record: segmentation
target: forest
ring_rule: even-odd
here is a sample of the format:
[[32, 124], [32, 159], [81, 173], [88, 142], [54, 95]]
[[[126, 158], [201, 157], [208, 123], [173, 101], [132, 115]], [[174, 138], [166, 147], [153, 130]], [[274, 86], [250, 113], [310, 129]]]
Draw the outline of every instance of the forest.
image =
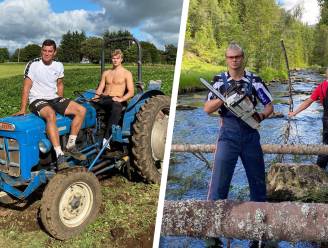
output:
[[225, 60], [224, 52], [228, 44], [233, 41], [238, 43], [246, 50], [246, 66], [259, 73], [264, 75], [265, 79], [282, 78], [286, 75], [286, 67], [281, 46], [281, 39], [283, 39], [287, 50], [289, 60], [290, 68], [325, 67], [328, 65], [328, 0], [318, 0], [320, 8], [320, 17], [319, 22], [315, 25], [309, 25], [302, 23], [301, 18], [304, 11], [301, 4], [290, 11], [285, 10], [274, 0], [190, 0], [188, 19], [187, 23], [184, 58], [184, 68], [186, 69], [188, 64], [192, 64], [192, 61], [197, 61], [197, 64], [206, 63], [218, 66], [225, 66]]
[[[107, 31], [101, 35], [103, 37], [94, 37], [96, 36], [87, 37], [84, 31], [69, 31], [62, 35], [62, 39], [58, 45], [57, 58], [60, 62], [79, 63], [85, 61], [96, 64], [99, 63], [101, 50], [103, 45], [103, 41], [109, 39], [127, 37], [133, 37], [132, 33], [126, 30], [120, 30], [111, 32]], [[174, 64], [175, 62], [177, 49], [174, 45], [170, 44], [165, 45], [165, 49], [164, 51], [157, 48], [152, 42], [140, 41], [142, 49], [142, 62], [149, 64]], [[22, 48], [17, 48], [11, 56], [8, 50], [6, 47], [0, 48], [0, 63], [7, 62], [26, 62], [40, 56], [40, 45], [34, 44], [29, 44]], [[130, 41], [120, 41], [111, 43], [111, 47], [106, 47], [105, 52], [106, 60], [110, 62], [110, 53], [111, 49], [122, 49], [124, 56], [124, 61], [128, 63], [133, 63], [137, 61], [137, 49], [136, 44], [134, 44]]]

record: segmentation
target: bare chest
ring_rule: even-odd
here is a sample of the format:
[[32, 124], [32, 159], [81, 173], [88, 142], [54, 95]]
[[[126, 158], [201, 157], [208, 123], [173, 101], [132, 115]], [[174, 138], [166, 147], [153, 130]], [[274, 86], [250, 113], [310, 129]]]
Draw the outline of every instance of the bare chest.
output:
[[126, 81], [125, 76], [123, 74], [119, 73], [109, 73], [106, 77], [106, 84], [109, 85], [125, 85]]

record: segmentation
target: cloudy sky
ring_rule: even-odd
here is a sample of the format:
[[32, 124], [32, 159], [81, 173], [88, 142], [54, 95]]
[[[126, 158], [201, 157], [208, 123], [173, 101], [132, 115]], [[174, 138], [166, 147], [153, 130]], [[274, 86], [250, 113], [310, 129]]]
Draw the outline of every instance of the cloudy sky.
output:
[[320, 12], [317, 0], [277, 0], [278, 3], [284, 8], [288, 10], [289, 10], [300, 4], [303, 8], [303, 12], [302, 21], [307, 24], [312, 25], [317, 23], [319, 19]]
[[128, 30], [133, 33], [136, 38], [154, 43], [158, 47], [163, 49], [165, 44], [173, 44], [177, 45], [179, 33], [180, 19], [183, 0], [81, 0], [77, 1], [69, 0], [0, 0], [0, 47], [6, 47], [12, 52], [19, 47], [23, 47], [30, 43], [40, 44], [46, 38], [50, 38], [54, 39], [58, 42], [63, 34], [70, 30], [85, 31], [88, 36], [97, 35], [101, 35], [105, 31]]

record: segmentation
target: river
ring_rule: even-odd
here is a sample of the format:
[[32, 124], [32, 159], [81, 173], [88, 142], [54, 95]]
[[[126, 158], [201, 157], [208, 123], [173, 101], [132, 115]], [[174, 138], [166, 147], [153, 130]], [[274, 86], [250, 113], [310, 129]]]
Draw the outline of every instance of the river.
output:
[[[165, 200], [206, 199], [211, 172], [206, 162], [202, 161], [189, 153], [171, 153], [169, 173]], [[190, 105], [198, 108], [191, 110], [177, 110], [176, 113], [173, 137], [173, 143], [215, 144], [219, 129], [219, 116], [208, 116], [203, 110], [203, 103], [207, 94], [205, 91], [196, 93], [178, 96], [178, 104]], [[274, 99], [274, 111], [283, 113], [285, 117], [279, 118], [267, 119], [261, 123], [260, 132], [262, 144], [279, 144], [283, 143], [283, 135], [288, 122], [287, 115], [289, 107], [288, 103], [288, 85], [282, 83], [276, 82], [269, 85], [268, 87]], [[303, 144], [320, 144], [322, 128], [321, 118], [323, 109], [319, 103], [313, 103], [309, 108], [300, 113], [291, 120], [291, 131], [288, 143]], [[294, 73], [297, 78], [297, 82], [293, 82], [293, 88], [297, 93], [293, 95], [294, 109], [304, 100], [308, 98], [313, 89], [323, 80], [322, 76], [313, 72], [304, 70]], [[232, 181], [228, 198], [249, 201], [249, 193], [248, 184], [245, 171], [239, 158]], [[186, 237], [162, 237], [160, 241], [160, 247], [206, 247], [205, 241], [201, 239]], [[316, 156], [299, 156], [285, 155], [282, 161], [289, 162], [294, 162], [315, 163]], [[269, 247], [319, 247], [318, 245], [305, 242], [300, 242], [293, 244], [286, 242], [278, 242]], [[231, 247], [248, 247], [248, 240], [231, 240]], [[266, 172], [272, 162], [277, 159], [277, 155], [265, 155]], [[202, 154], [211, 166], [213, 162], [213, 154]], [[226, 244], [226, 239], [221, 240]]]

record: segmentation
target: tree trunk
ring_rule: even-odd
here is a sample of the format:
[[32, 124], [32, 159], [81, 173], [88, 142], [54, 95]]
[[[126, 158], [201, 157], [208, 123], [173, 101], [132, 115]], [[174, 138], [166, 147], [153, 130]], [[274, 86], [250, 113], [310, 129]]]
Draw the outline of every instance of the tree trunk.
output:
[[[263, 144], [262, 147], [263, 152], [267, 154], [288, 154], [311, 155], [321, 155], [328, 154], [328, 145], [319, 145], [311, 144], [303, 145], [269, 144]], [[211, 153], [215, 151], [216, 147], [214, 144], [174, 144], [170, 147], [172, 152], [198, 152]]]
[[170, 235], [179, 236], [183, 235], [201, 237], [216, 237], [223, 236], [229, 238], [256, 240], [282, 240], [295, 242], [296, 241], [314, 241], [321, 242], [328, 241], [328, 205], [324, 204], [297, 203], [285, 202], [281, 203], [255, 202], [239, 202], [227, 200], [219, 201], [201, 201], [190, 200], [186, 201], [165, 201], [161, 235]]

